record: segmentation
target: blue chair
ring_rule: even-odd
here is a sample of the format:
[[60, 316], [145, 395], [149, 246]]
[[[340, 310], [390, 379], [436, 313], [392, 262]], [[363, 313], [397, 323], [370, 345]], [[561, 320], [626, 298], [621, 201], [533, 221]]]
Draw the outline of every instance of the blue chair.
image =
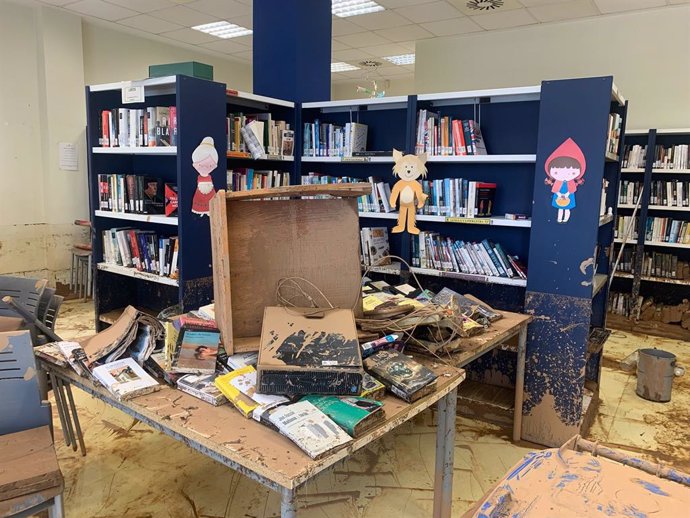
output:
[[48, 402], [41, 401], [35, 360], [29, 330], [0, 333], [0, 460], [0, 517], [31, 516], [47, 508], [50, 518], [63, 518], [62, 498], [64, 487], [63, 478], [58, 466], [53, 442], [51, 409]]

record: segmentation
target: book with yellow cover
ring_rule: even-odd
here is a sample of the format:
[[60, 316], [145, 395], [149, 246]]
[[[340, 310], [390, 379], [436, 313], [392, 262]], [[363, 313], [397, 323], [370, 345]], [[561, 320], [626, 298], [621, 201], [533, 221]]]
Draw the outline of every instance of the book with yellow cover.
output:
[[281, 396], [262, 394], [256, 392], [256, 385], [257, 373], [253, 366], [249, 365], [217, 377], [214, 381], [214, 383], [224, 396], [246, 417], [252, 417], [259, 421], [264, 411], [279, 405], [290, 401], [286, 398]]

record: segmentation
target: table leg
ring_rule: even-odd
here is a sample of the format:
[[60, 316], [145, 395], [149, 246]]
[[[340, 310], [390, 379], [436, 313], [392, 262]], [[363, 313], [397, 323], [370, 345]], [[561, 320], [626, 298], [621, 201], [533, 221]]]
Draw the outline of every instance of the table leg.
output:
[[522, 417], [524, 393], [524, 385], [526, 354], [527, 328], [525, 324], [519, 331], [516, 375], [514, 408], [513, 441], [515, 442], [521, 440]]
[[70, 408], [67, 397], [64, 390], [64, 382], [58, 377], [56, 377], [57, 383], [57, 387], [62, 403], [65, 420], [70, 438], [70, 442], [72, 449], [76, 452], [78, 448], [77, 442], [75, 438], [75, 434], [72, 423], [72, 417], [70, 413]]
[[69, 446], [71, 445], [64, 413], [65, 413], [65, 407], [62, 402], [61, 395], [59, 391], [56, 378], [52, 372], [49, 372], [50, 382], [51, 380], [51, 386], [55, 400], [56, 405], [66, 445]]
[[67, 393], [69, 405], [73, 416], [74, 422], [74, 426], [77, 438], [81, 452], [82, 456], [86, 456], [86, 450], [82, 432], [79, 420], [78, 413], [74, 400], [73, 395], [70, 384], [66, 382], [64, 385]]
[[455, 429], [456, 421], [457, 389], [454, 389], [440, 400], [437, 404], [438, 417], [436, 441], [436, 465], [434, 485], [434, 509], [433, 514], [434, 518], [449, 518], [451, 515], [453, 474]]
[[281, 518], [296, 518], [296, 492], [294, 489], [282, 488], [281, 499]]

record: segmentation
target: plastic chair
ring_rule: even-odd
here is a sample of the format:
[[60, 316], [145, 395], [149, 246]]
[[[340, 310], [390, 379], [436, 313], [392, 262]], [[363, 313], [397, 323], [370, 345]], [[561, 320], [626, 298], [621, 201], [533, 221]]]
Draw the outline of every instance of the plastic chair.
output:
[[[0, 416], [0, 456], [3, 460], [0, 470], [0, 487], [4, 488], [0, 493], [0, 516], [30, 516], [48, 508], [49, 518], [59, 518], [64, 515], [62, 497], [64, 489], [63, 479], [58, 466], [52, 436], [52, 422], [50, 406], [46, 401], [41, 401], [36, 374], [36, 365], [29, 332], [25, 330], [0, 334]], [[20, 465], [24, 469], [16, 469]]]
[[[19, 316], [16, 310], [7, 303], [1, 300], [8, 296], [20, 304], [33, 316], [40, 321], [39, 313], [43, 294], [47, 285], [47, 280], [43, 279], [39, 280], [21, 277], [5, 276], [0, 276], [0, 316], [16, 317]], [[34, 343], [38, 343], [38, 333], [34, 324], [31, 318], [28, 319], [24, 318], [30, 332]]]
[[[78, 243], [73, 246], [70, 279], [70, 290], [74, 292], [85, 301], [93, 292], [93, 275], [92, 252], [92, 245], [90, 243]], [[74, 220], [75, 225], [89, 228], [89, 237], [92, 238], [92, 230], [91, 223], [87, 220]]]

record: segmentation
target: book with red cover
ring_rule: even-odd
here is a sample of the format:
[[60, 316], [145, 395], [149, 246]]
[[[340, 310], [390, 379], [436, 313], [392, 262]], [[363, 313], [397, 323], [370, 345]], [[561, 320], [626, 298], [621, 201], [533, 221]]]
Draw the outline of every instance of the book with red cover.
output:
[[496, 189], [497, 183], [476, 182], [476, 208], [477, 210], [476, 215], [479, 217], [487, 217], [491, 216], [492, 212]]
[[165, 199], [164, 204], [165, 216], [176, 216], [178, 209], [178, 194], [177, 185], [169, 183], [165, 183], [164, 190], [164, 197]]

